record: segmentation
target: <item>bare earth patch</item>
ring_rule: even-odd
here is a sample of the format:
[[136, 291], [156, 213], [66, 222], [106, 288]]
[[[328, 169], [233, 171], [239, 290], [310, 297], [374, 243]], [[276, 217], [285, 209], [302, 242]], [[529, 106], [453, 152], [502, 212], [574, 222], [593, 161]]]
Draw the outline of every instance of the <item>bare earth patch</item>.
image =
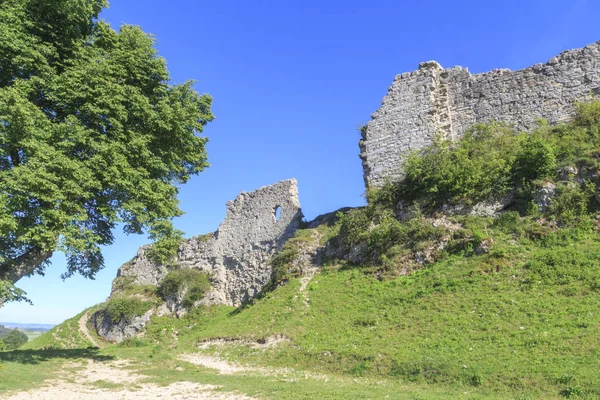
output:
[[[231, 393], [216, 392], [217, 386], [186, 382], [177, 382], [167, 386], [159, 386], [155, 384], [142, 382], [146, 378], [127, 369], [130, 364], [126, 361], [121, 360], [110, 362], [99, 362], [89, 361], [78, 364], [74, 363], [65, 365], [64, 376], [58, 379], [46, 381], [46, 386], [25, 392], [18, 393], [6, 398], [10, 400], [81, 400], [94, 399], [103, 400], [126, 399], [152, 399], [156, 398], [177, 399], [254, 400], [248, 396]], [[73, 371], [69, 371], [72, 367]]]
[[201, 343], [197, 348], [204, 349], [208, 349], [212, 347], [228, 347], [234, 345], [238, 345], [247, 346], [254, 349], [265, 350], [273, 348], [281, 344], [289, 342], [289, 338], [283, 335], [275, 334], [277, 335], [272, 335], [264, 339], [253, 341], [245, 339], [227, 338], [223, 338], [207, 340]]
[[221, 374], [227, 375], [244, 372], [261, 372], [263, 369], [246, 367], [238, 364], [231, 363], [219, 358], [198, 354], [188, 354], [178, 357], [182, 360], [194, 364], [217, 370]]

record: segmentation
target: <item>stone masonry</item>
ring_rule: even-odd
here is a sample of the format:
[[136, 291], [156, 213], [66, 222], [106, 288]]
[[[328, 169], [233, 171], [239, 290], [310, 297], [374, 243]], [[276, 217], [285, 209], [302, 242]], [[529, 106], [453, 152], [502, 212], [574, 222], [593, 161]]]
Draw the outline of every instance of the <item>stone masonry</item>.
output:
[[[297, 181], [293, 179], [288, 180], [247, 193], [243, 192], [234, 200], [227, 203], [226, 217], [214, 234], [192, 237], [181, 245], [176, 262], [181, 268], [197, 268], [207, 273], [210, 277], [213, 288], [203, 301], [207, 304], [223, 304], [237, 306], [258, 294], [271, 277], [272, 271], [269, 260], [285, 241], [294, 235], [300, 224], [302, 217], [298, 196]], [[138, 252], [137, 256], [119, 269], [117, 277], [133, 277], [133, 284], [146, 285], [157, 285], [167, 273], [167, 268], [151, 263], [144, 254], [148, 247], [144, 246]]]
[[397, 75], [378, 111], [374, 113], [363, 134], [360, 146], [366, 187], [379, 187], [387, 180], [395, 181], [402, 178], [402, 164], [409, 152], [431, 144], [436, 135], [455, 140], [476, 123], [485, 123], [493, 120], [505, 122], [517, 129], [526, 131], [536, 127], [536, 121], [543, 118], [552, 123], [563, 121], [572, 116], [574, 103], [600, 94], [600, 41], [580, 49], [566, 51], [548, 61], [519, 71], [504, 69], [473, 75], [466, 68], [458, 67], [444, 69], [435, 61], [420, 63], [418, 70]]

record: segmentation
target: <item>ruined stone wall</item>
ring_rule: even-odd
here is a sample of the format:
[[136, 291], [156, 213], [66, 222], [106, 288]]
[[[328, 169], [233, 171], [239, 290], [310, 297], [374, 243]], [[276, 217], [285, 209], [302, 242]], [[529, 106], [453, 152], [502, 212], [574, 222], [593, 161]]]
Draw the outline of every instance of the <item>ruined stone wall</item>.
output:
[[381, 108], [372, 115], [372, 120], [366, 125], [360, 145], [366, 187], [380, 186], [387, 180], [399, 180], [402, 176], [402, 164], [409, 152], [431, 144], [436, 134], [455, 140], [474, 124], [493, 120], [505, 122], [520, 130], [528, 130], [535, 127], [537, 119], [543, 118], [552, 123], [563, 121], [572, 116], [574, 102], [584, 99], [592, 94], [600, 95], [600, 41], [580, 49], [566, 51], [544, 63], [518, 71], [496, 70], [487, 73], [472, 75], [467, 69], [459, 67], [444, 69], [435, 61], [422, 63], [416, 71], [398, 75], [383, 100]]
[[[186, 268], [197, 268], [207, 273], [210, 277], [213, 288], [204, 301], [208, 304], [224, 304], [236, 306], [256, 295], [271, 278], [272, 269], [268, 262], [278, 248], [296, 232], [302, 219], [296, 180], [287, 180], [247, 193], [243, 192], [234, 200], [227, 203], [226, 217], [214, 234], [193, 237], [181, 244], [176, 262], [180, 266]], [[133, 283], [143, 285], [157, 285], [167, 273], [166, 267], [155, 265], [146, 258], [147, 246], [140, 248], [136, 257], [119, 269], [118, 277], [131, 277]], [[281, 211], [277, 219], [277, 208]]]

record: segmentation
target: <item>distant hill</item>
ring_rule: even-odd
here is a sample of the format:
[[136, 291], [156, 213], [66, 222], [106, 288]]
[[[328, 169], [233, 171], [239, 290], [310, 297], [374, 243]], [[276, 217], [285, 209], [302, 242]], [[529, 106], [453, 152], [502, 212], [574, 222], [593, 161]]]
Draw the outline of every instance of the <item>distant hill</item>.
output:
[[39, 331], [44, 332], [48, 331], [56, 325], [50, 324], [34, 324], [18, 323], [0, 322], [0, 326], [5, 328], [25, 330], [32, 331]]

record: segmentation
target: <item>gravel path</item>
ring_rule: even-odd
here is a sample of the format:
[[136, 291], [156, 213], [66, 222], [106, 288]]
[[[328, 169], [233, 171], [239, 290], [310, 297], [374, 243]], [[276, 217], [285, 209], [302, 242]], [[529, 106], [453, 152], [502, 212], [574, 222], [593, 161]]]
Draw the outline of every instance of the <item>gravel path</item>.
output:
[[[46, 381], [43, 387], [1, 398], [9, 400], [92, 400], [137, 399], [154, 399], [159, 398], [180, 400], [187, 399], [236, 400], [256, 400], [245, 395], [223, 392], [217, 392], [218, 387], [213, 385], [206, 385], [189, 382], [177, 382], [167, 386], [159, 386], [155, 384], [142, 382], [146, 378], [125, 368], [129, 365], [127, 361], [97, 362], [91, 360], [86, 362], [66, 364], [63, 376], [57, 379]], [[69, 368], [76, 368], [75, 372], [71, 372]], [[112, 384], [116, 388], [109, 388]]]

